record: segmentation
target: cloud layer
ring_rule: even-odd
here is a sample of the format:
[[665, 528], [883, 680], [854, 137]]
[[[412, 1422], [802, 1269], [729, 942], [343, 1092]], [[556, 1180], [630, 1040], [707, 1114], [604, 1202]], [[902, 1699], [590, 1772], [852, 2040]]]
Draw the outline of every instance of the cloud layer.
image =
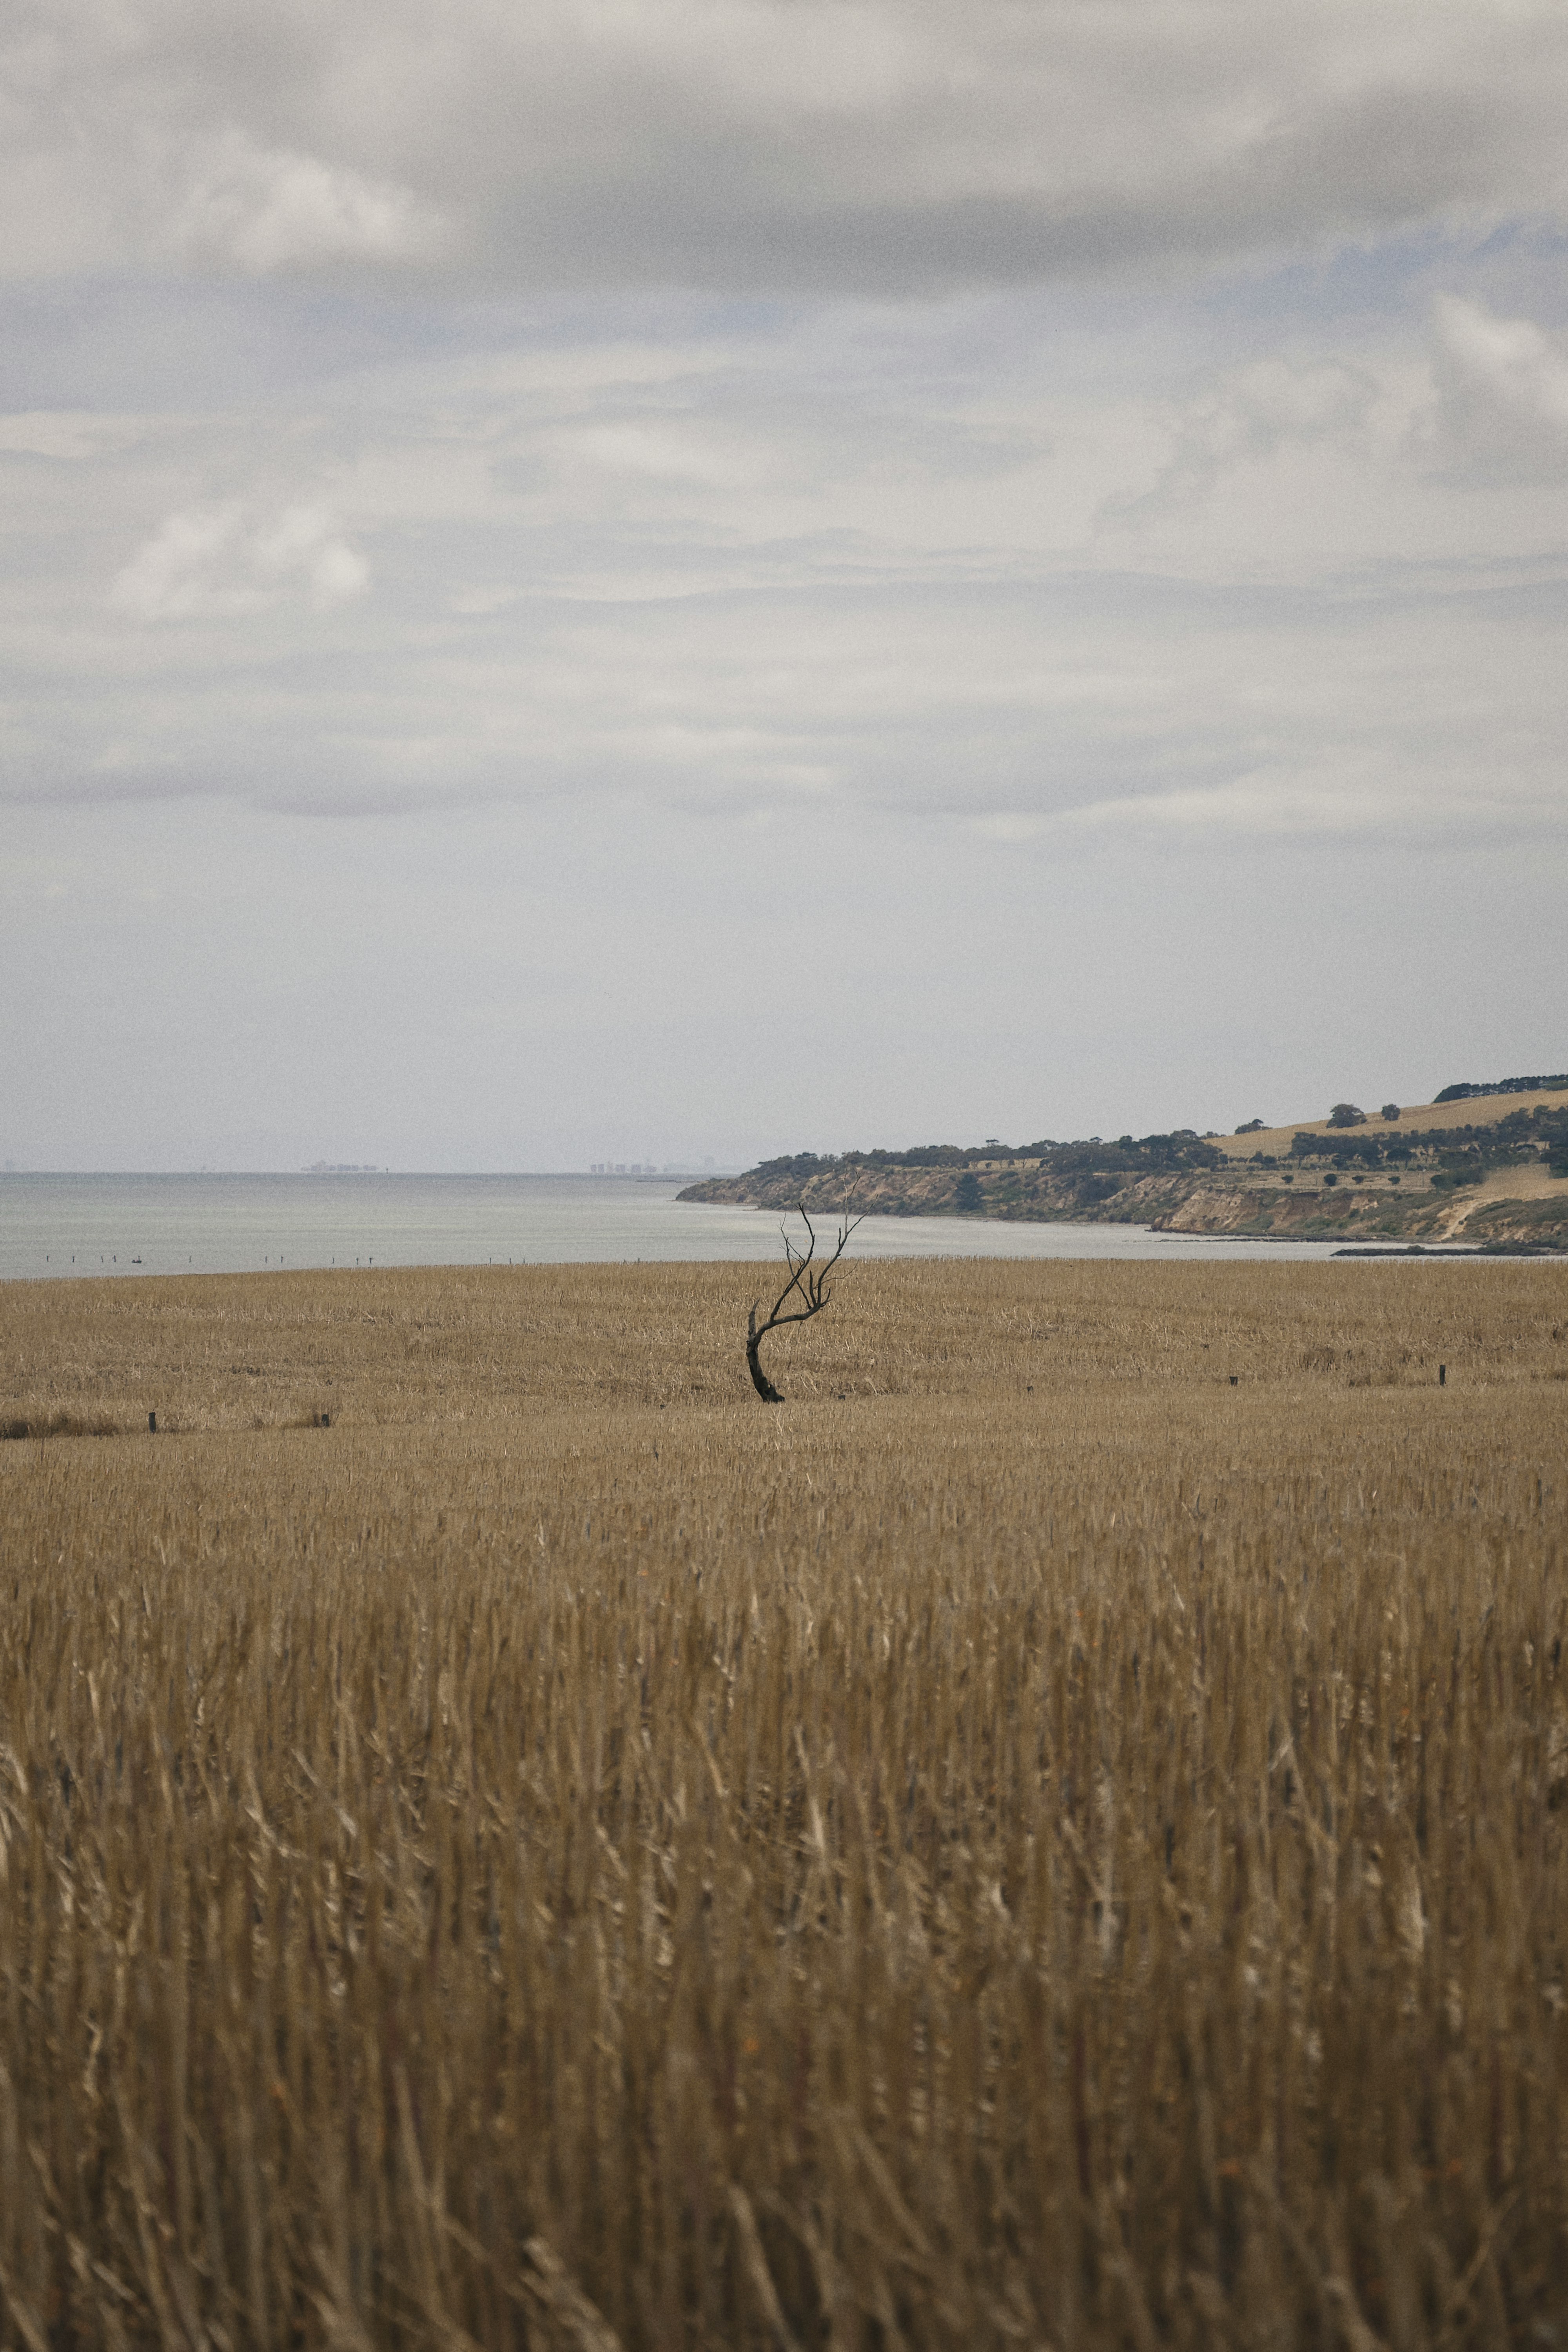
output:
[[[1171, 1123], [1407, 1093], [1482, 1068], [1559, 1066], [1568, 997], [1557, 938], [1568, 848], [1568, 16], [1558, 0], [15, 0], [0, 16], [0, 990], [26, 1068], [0, 1102], [33, 1136], [0, 1156], [185, 1159], [248, 1154], [490, 1164]], [[374, 1123], [402, 1089], [400, 1141]]]
[[798, 313], [691, 335], [633, 334], [361, 373], [331, 395], [200, 416], [15, 418], [0, 434], [15, 520], [0, 614], [11, 639], [12, 797], [212, 793], [300, 813], [352, 814], [584, 795], [763, 817], [853, 806], [889, 822], [953, 823], [1018, 840], [1163, 835], [1539, 838], [1568, 827], [1560, 756], [1568, 365], [1557, 333], [1450, 295], [1408, 326], [1338, 350], [1331, 335], [1122, 370], [1108, 402], [1081, 352], [1064, 358], [1048, 304], [1005, 352], [994, 340], [1013, 304], [900, 314]]
[[1479, 230], [1510, 218], [1563, 216], [1568, 169], [1561, 130], [1568, 88], [1568, 20], [1554, 0], [1516, 0], [1507, 8], [1425, 0], [1297, 0], [1289, 7], [1244, 0], [547, 0], [516, 10], [481, 0], [342, 0], [330, 10], [279, 0], [16, 0], [0, 40], [0, 196], [9, 226], [3, 267], [18, 273], [184, 264], [257, 274], [337, 268], [437, 268], [512, 287], [661, 284], [906, 292], [1314, 251], [1442, 222]]

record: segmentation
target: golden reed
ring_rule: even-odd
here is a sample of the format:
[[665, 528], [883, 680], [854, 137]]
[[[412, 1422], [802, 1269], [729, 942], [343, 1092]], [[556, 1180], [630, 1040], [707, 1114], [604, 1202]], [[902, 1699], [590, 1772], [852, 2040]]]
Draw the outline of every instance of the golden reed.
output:
[[39, 2347], [1500, 2347], [1568, 2340], [1568, 1270], [1535, 1265], [922, 1264], [850, 1263], [833, 1308], [770, 1359], [790, 1403], [763, 1407], [745, 1381], [744, 1312], [773, 1270], [737, 1266], [456, 1270], [0, 1287], [1, 1422], [110, 1424], [0, 1444], [0, 2341]]

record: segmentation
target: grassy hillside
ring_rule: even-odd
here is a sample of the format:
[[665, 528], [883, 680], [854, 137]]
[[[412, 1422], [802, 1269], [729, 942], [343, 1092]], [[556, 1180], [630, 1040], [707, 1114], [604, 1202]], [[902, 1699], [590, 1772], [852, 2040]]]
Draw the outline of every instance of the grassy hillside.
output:
[[848, 1266], [834, 1307], [772, 1355], [787, 1406], [757, 1404], [741, 1355], [754, 1266], [498, 1269], [0, 1287], [1, 1418], [92, 1417], [126, 1433], [0, 1443], [0, 2342], [37, 2347], [712, 2352], [1249, 2345], [1457, 2347], [1551, 2342], [1568, 2272], [1568, 1268], [877, 1263]]
[[[1474, 1097], [1455, 1100], [1401, 1107], [1399, 1120], [1385, 1120], [1377, 1108], [1363, 1112], [1364, 1126], [1352, 1131], [1384, 1141], [1398, 1141], [1415, 1130], [1433, 1134], [1446, 1134], [1474, 1127], [1491, 1127], [1520, 1113], [1558, 1114], [1568, 1110], [1568, 1097], [1563, 1086]], [[1318, 1120], [1300, 1120], [1251, 1132], [1211, 1138], [1217, 1150], [1227, 1158], [1247, 1160], [1258, 1152], [1289, 1152], [1296, 1134], [1336, 1136], [1347, 1131], [1331, 1128], [1327, 1117]]]

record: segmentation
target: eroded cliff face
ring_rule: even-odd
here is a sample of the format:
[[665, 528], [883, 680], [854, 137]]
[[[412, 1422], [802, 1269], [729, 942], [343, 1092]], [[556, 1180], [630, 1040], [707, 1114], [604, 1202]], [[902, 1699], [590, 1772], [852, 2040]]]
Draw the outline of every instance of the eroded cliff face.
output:
[[[1151, 1202], [1146, 1223], [1154, 1230], [1311, 1239], [1522, 1244], [1568, 1248], [1568, 1181], [1548, 1198], [1478, 1197], [1461, 1189], [1404, 1195], [1374, 1188], [1300, 1192], [1252, 1189], [1196, 1179], [1182, 1188], [1183, 1197], [1173, 1204]], [[1118, 1197], [1125, 1214], [1133, 1213], [1130, 1193]]]
[[[1506, 1201], [1486, 1204], [1464, 1224], [1462, 1234], [1464, 1240], [1536, 1244], [1568, 1249], [1568, 1197], [1559, 1200]], [[1563, 1184], [1563, 1194], [1568, 1196], [1568, 1183]]]
[[834, 1169], [805, 1179], [752, 1174], [698, 1182], [681, 1192], [682, 1201], [752, 1206], [784, 1213], [802, 1204], [814, 1215], [847, 1212], [890, 1215], [936, 1215], [1007, 1221], [1129, 1223], [1168, 1232], [1333, 1240], [1374, 1239], [1522, 1242], [1568, 1246], [1568, 1181], [1550, 1199], [1468, 1201], [1463, 1192], [1428, 1191], [1404, 1193], [1386, 1184], [1288, 1187], [1247, 1185], [1215, 1172], [1150, 1175], [1121, 1182], [1100, 1176], [1066, 1181], [1032, 1162], [1014, 1162], [976, 1169], [981, 1208], [965, 1212], [958, 1194], [964, 1170], [890, 1167], [858, 1170], [852, 1182]]
[[951, 1213], [955, 1212], [956, 1180], [950, 1171], [894, 1169], [877, 1171], [850, 1186], [836, 1172], [805, 1178], [759, 1177], [755, 1171], [735, 1177], [706, 1180], [685, 1188], [679, 1196], [681, 1201], [787, 1211], [803, 1203], [810, 1213], [834, 1213], [845, 1209], [880, 1215]]
[[805, 1178], [752, 1173], [692, 1184], [679, 1195], [682, 1201], [752, 1206], [784, 1213], [803, 1204], [812, 1215], [848, 1213], [884, 1215], [973, 1215], [992, 1220], [1067, 1221], [1094, 1218], [1148, 1223], [1142, 1208], [1125, 1213], [1116, 1205], [1124, 1198], [1145, 1196], [1174, 1207], [1184, 1192], [1180, 1179], [1162, 1179], [1101, 1190], [1064, 1181], [1027, 1162], [1016, 1170], [974, 1171], [980, 1199], [979, 1210], [968, 1210], [959, 1190], [966, 1170], [898, 1167], [861, 1169], [848, 1177], [837, 1170]]

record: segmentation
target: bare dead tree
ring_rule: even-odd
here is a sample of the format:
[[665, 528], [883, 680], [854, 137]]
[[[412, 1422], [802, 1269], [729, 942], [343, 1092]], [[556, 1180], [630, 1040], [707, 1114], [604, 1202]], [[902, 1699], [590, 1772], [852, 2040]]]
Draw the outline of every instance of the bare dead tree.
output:
[[[757, 1301], [749, 1311], [746, 1355], [751, 1378], [760, 1398], [770, 1404], [785, 1401], [762, 1367], [759, 1351], [762, 1339], [776, 1328], [810, 1320], [830, 1302], [828, 1278], [861, 1218], [843, 1214], [832, 1255], [818, 1266], [815, 1265], [816, 1234], [803, 1202], [796, 1203], [808, 1234], [808, 1250], [802, 1255], [781, 1227], [790, 1277], [766, 1319], [759, 1327]], [[796, 1306], [788, 1311], [793, 1297]]]

